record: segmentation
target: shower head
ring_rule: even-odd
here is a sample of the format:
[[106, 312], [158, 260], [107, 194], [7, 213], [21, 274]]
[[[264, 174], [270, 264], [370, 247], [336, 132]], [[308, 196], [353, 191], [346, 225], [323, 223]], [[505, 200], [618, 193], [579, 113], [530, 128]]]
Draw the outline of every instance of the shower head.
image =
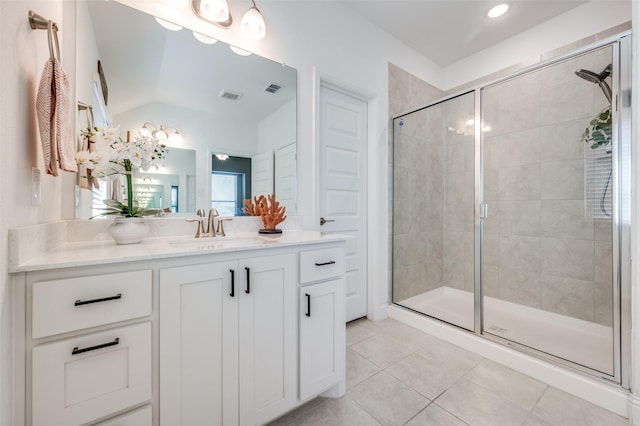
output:
[[581, 69], [576, 70], [575, 73], [578, 77], [595, 84], [598, 84], [602, 90], [605, 96], [610, 104], [612, 101], [612, 94], [611, 89], [605, 79], [611, 75], [611, 64], [609, 64], [599, 75], [594, 72], [589, 70]]
[[581, 69], [575, 70], [575, 74], [579, 77], [592, 83], [598, 84], [603, 80], [601, 80], [599, 75], [589, 70]]

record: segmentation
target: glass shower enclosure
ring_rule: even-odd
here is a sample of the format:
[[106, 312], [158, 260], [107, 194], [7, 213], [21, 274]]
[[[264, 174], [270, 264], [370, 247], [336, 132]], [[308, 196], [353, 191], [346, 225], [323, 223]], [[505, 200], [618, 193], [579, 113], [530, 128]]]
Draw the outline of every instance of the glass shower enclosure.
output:
[[628, 36], [528, 69], [511, 77], [429, 105], [393, 119], [393, 263], [392, 302], [487, 338], [594, 375], [627, 385], [623, 368], [629, 328], [624, 319], [628, 301], [628, 233], [630, 141], [628, 108], [622, 102], [629, 85], [627, 58], [629, 51]]

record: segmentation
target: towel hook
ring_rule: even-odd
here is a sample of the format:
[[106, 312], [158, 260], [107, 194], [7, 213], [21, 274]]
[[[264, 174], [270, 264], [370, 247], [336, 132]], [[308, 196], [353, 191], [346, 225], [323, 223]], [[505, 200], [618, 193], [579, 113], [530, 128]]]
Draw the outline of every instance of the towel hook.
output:
[[[59, 42], [57, 33], [58, 31], [58, 27], [56, 23], [50, 20], [46, 19], [40, 15], [30, 10], [28, 15], [30, 27], [34, 30], [41, 29], [46, 29], [48, 34], [49, 51], [51, 59], [57, 58], [61, 62], [61, 57], [60, 53]], [[55, 46], [55, 55], [54, 52], [54, 44]]]

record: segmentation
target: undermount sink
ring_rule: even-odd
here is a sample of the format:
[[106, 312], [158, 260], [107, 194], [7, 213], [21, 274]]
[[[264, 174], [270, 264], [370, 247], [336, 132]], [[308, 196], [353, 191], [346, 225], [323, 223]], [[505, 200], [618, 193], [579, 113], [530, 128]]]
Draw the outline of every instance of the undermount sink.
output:
[[220, 249], [240, 247], [246, 247], [254, 245], [272, 244], [276, 242], [276, 240], [258, 236], [240, 236], [236, 237], [232, 236], [225, 236], [223, 237], [218, 236], [214, 237], [190, 238], [169, 241], [169, 244], [177, 248], [186, 248], [202, 250]]

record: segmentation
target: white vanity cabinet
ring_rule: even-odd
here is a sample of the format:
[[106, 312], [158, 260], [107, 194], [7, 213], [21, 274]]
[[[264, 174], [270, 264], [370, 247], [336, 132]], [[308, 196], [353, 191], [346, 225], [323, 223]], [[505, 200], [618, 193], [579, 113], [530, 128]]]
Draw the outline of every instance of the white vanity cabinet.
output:
[[[219, 249], [223, 240], [194, 241], [183, 246], [143, 244], [124, 248], [101, 243], [73, 246], [14, 271], [14, 397], [13, 423], [17, 426], [250, 426], [267, 424], [317, 396], [342, 397], [345, 386], [345, 324], [344, 301], [345, 239], [304, 231], [267, 240], [259, 239], [247, 247], [237, 248], [229, 238], [231, 249]], [[59, 257], [72, 260], [57, 265]]]
[[[26, 323], [29, 333], [27, 356], [31, 380], [28, 398], [31, 404], [31, 426], [72, 425], [88, 424], [152, 401], [152, 326], [148, 318], [152, 311], [152, 270], [139, 270], [119, 273], [79, 275], [74, 271], [58, 274], [57, 279], [43, 279], [48, 273], [29, 274], [27, 278], [28, 301]], [[139, 425], [151, 426], [151, 420], [141, 423], [138, 418]]]
[[[344, 275], [344, 247], [335, 247], [303, 251], [300, 252], [300, 284], [298, 290], [300, 365], [299, 388], [300, 399], [304, 401], [318, 395], [341, 381], [345, 374], [345, 353], [346, 339], [345, 334]], [[332, 396], [342, 396], [344, 389], [342, 389]]]
[[206, 263], [160, 270], [160, 422], [161, 426], [238, 425], [256, 425], [263, 424], [293, 408], [296, 403], [296, 357], [295, 252], [281, 254], [242, 258], [230, 261]]

